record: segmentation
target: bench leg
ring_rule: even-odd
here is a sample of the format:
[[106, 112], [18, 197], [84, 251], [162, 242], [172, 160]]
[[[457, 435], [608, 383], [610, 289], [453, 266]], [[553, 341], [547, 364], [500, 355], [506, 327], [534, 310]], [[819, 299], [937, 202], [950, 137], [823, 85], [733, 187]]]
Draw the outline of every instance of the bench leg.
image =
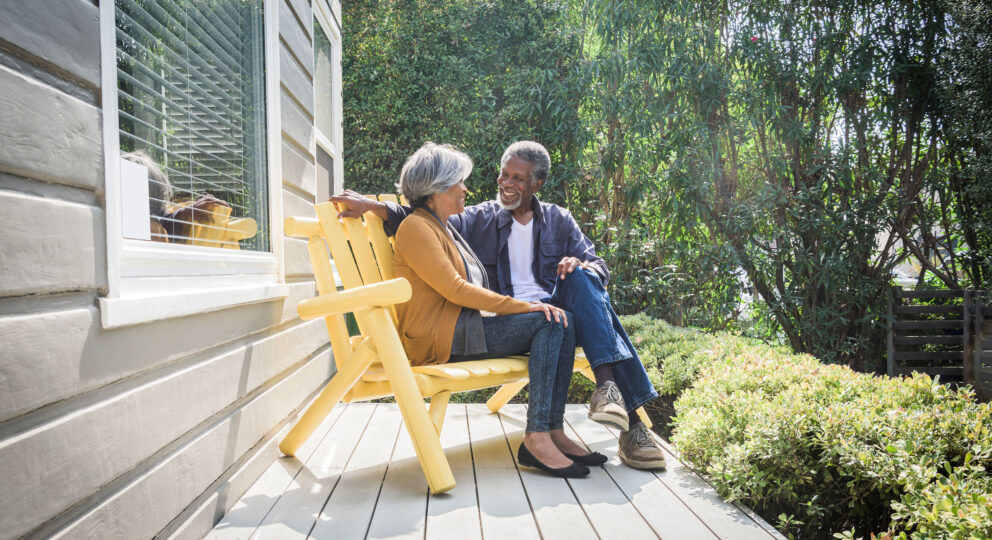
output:
[[504, 406], [528, 384], [527, 380], [505, 384], [498, 389], [490, 399], [486, 402], [488, 409], [492, 412], [498, 412]]
[[333, 377], [317, 398], [283, 440], [280, 444], [279, 449], [284, 455], [293, 456], [299, 448], [307, 439], [348, 390], [354, 385], [376, 357], [376, 350], [371, 339], [366, 338]]
[[637, 408], [637, 413], [639, 417], [646, 427], [650, 429], [654, 426], [650, 419], [643, 407]]
[[380, 358], [393, 389], [395, 398], [402, 415], [407, 430], [413, 442], [419, 460], [432, 494], [442, 493], [453, 488], [455, 481], [449, 464], [443, 451], [438, 434], [429, 416], [407, 358], [388, 311], [383, 308], [376, 308], [365, 314], [361, 314], [375, 339]]
[[429, 412], [430, 417], [439, 436], [442, 430], [446, 412], [446, 409], [450, 399], [451, 393], [450, 391], [443, 391], [431, 397]]

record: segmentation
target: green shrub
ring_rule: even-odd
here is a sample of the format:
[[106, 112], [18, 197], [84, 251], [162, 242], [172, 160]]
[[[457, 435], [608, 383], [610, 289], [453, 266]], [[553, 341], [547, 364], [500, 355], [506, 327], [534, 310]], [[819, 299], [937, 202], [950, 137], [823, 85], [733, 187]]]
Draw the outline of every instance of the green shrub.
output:
[[[840, 365], [824, 365], [812, 357], [728, 333], [709, 334], [693, 329], [675, 327], [642, 314], [620, 317], [661, 397], [646, 406], [657, 431], [671, 436], [684, 461], [708, 475], [722, 496], [744, 503], [794, 538], [858, 538], [892, 531], [893, 538], [949, 538], [976, 539], [992, 537], [992, 405], [976, 403], [971, 390], [955, 390], [923, 375], [900, 379], [860, 374]], [[569, 403], [586, 403], [592, 385], [577, 373], [570, 389]], [[475, 401], [485, 401], [491, 391], [462, 395]]]
[[[896, 511], [893, 515], [894, 523], [913, 532], [911, 536], [917, 539], [970, 538], [992, 539], [992, 481], [986, 467], [969, 464], [956, 469], [948, 467], [946, 476], [941, 475], [918, 491], [908, 492], [892, 505]], [[904, 531], [897, 538], [904, 539], [910, 537]]]
[[[691, 329], [678, 329], [640, 315], [623, 319], [658, 390], [676, 398], [673, 440], [685, 461], [707, 474], [723, 496], [743, 502], [788, 533], [804, 538], [852, 537], [890, 531], [907, 538], [992, 538], [992, 517], [988, 502], [992, 495], [992, 405], [976, 403], [970, 390], [955, 390], [923, 375], [900, 379], [859, 374], [843, 366], [825, 365], [813, 358], [729, 334], [707, 334]], [[668, 420], [652, 417], [657, 426]]]

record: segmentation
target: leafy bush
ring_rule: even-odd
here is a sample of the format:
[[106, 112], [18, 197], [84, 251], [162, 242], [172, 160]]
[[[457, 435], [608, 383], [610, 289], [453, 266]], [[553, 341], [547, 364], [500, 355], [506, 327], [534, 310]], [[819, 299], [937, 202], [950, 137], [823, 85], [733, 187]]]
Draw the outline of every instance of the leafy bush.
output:
[[[728, 333], [709, 334], [690, 328], [679, 328], [641, 314], [620, 317], [661, 397], [646, 407], [658, 432], [670, 437], [680, 451], [682, 460], [708, 475], [722, 496], [744, 503], [794, 538], [855, 538], [889, 532], [892, 538], [992, 538], [992, 403], [978, 404], [969, 389], [956, 390], [923, 375], [902, 379], [859, 374], [841, 365], [824, 365], [812, 357]], [[592, 385], [577, 373], [569, 393], [569, 403], [587, 402]], [[493, 390], [459, 394], [459, 401], [485, 401]], [[515, 401], [527, 401], [524, 392]]]
[[[623, 319], [657, 388], [675, 399], [672, 440], [682, 453], [682, 459], [709, 475], [722, 496], [745, 503], [787, 533], [806, 538], [851, 537], [891, 531], [900, 538], [983, 538], [992, 536], [992, 478], [987, 471], [992, 463], [992, 405], [976, 403], [970, 389], [954, 390], [922, 374], [904, 380], [860, 374], [842, 366], [823, 364], [812, 357], [726, 333], [711, 335], [690, 329], [676, 328], [641, 315]], [[652, 416], [657, 426], [668, 420]]]

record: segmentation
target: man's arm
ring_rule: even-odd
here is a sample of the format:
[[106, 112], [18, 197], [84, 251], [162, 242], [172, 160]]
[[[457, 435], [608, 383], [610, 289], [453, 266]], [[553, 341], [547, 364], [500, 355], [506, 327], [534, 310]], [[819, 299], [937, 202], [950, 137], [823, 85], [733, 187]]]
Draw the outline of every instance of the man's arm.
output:
[[371, 212], [384, 221], [384, 230], [388, 236], [393, 236], [403, 220], [413, 212], [412, 208], [393, 203], [376, 201], [349, 189], [338, 195], [331, 196], [329, 200], [337, 204], [344, 209], [339, 211], [339, 217], [359, 217], [367, 212]]

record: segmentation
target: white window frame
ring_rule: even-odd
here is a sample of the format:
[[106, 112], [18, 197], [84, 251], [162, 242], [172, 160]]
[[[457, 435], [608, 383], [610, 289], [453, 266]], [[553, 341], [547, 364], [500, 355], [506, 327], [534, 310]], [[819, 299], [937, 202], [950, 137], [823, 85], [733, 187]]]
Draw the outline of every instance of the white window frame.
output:
[[[315, 22], [319, 24], [331, 43], [333, 56], [332, 61], [332, 76], [335, 84], [334, 89], [336, 94], [333, 98], [333, 134], [326, 134], [319, 130], [314, 121], [314, 133], [316, 142], [334, 161], [334, 184], [331, 188], [331, 193], [340, 193], [343, 189], [343, 119], [342, 90], [343, 82], [341, 70], [342, 40], [341, 31], [337, 23], [340, 19], [341, 8], [339, 0], [331, 2], [324, 0], [313, 0], [313, 10]], [[314, 93], [316, 101], [316, 88]]]
[[258, 252], [162, 243], [124, 238], [121, 221], [122, 202], [120, 182], [120, 143], [116, 49], [115, 0], [100, 1], [100, 22], [104, 161], [106, 189], [107, 273], [108, 293], [99, 300], [103, 328], [112, 328], [195, 314], [244, 304], [284, 298], [288, 295], [283, 258], [281, 187], [278, 0], [263, 0], [266, 107], [266, 146], [270, 252]]

